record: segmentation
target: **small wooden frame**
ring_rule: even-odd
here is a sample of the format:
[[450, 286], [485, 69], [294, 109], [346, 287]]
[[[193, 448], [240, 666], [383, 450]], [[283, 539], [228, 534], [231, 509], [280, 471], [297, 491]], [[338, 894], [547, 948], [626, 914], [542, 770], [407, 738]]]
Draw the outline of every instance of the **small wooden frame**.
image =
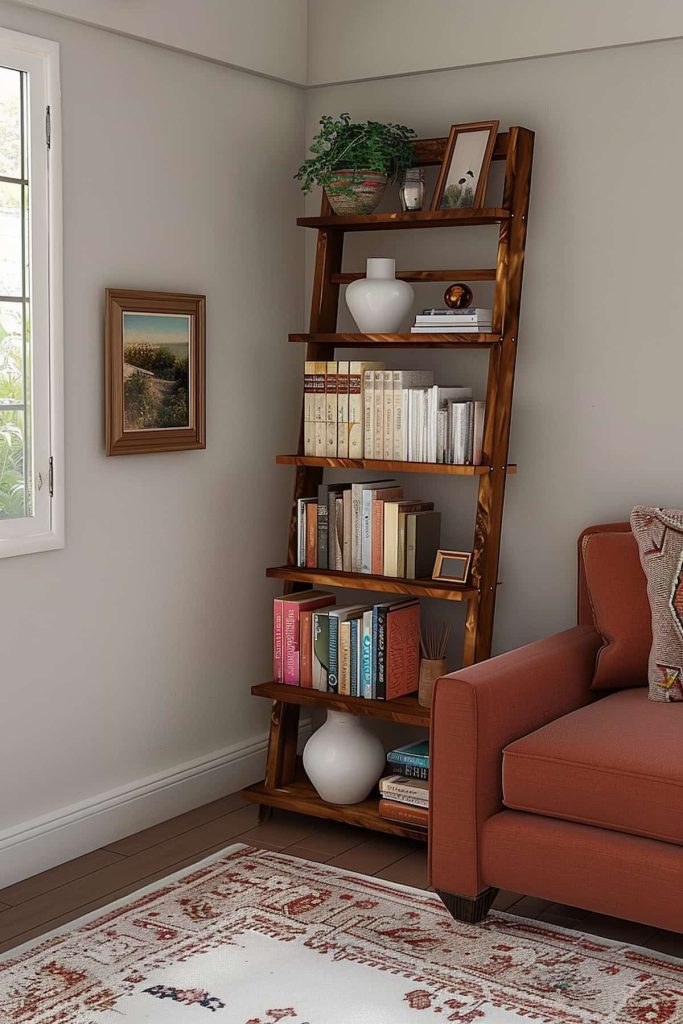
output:
[[107, 289], [105, 299], [105, 430], [107, 455], [163, 452], [205, 448], [205, 295]]
[[[489, 169], [496, 142], [499, 121], [489, 121], [451, 126], [441, 168], [433, 196], [431, 207], [432, 211], [467, 209], [478, 209], [483, 206]], [[471, 201], [445, 201], [448, 190], [460, 190], [462, 186], [471, 194]], [[463, 162], [459, 159], [458, 142], [462, 138]]]
[[447, 582], [467, 584], [472, 557], [472, 552], [462, 552], [446, 550], [438, 550], [436, 556], [432, 579]]

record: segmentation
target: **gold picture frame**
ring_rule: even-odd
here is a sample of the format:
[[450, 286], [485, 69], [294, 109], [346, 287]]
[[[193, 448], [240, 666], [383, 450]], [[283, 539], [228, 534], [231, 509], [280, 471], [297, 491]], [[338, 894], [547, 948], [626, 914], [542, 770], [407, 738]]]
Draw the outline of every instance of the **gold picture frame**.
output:
[[468, 582], [469, 574], [472, 558], [472, 553], [439, 549], [436, 555], [432, 579], [447, 582], [452, 582], [464, 584]]

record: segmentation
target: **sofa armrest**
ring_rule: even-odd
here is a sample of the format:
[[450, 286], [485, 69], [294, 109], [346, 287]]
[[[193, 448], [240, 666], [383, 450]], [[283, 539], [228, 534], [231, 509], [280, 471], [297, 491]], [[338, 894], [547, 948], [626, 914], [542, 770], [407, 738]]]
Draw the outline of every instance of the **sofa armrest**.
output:
[[603, 640], [591, 626], [578, 626], [557, 635], [440, 678], [435, 687], [432, 705], [430, 752], [430, 878], [435, 889], [472, 897], [488, 886], [479, 870], [479, 838], [484, 822], [502, 809], [502, 751], [509, 743], [592, 701], [591, 686], [596, 654]]

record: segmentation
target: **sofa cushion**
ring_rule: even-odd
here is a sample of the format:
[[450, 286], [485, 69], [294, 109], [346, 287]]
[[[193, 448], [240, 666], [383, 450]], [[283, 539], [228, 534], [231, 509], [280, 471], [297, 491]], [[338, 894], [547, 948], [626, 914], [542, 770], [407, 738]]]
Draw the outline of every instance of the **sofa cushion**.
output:
[[565, 716], [508, 745], [503, 752], [503, 797], [505, 805], [510, 808], [644, 836], [683, 845], [683, 704], [672, 707], [649, 701], [647, 687], [612, 694]]
[[586, 590], [592, 614], [593, 624], [606, 642], [598, 653], [592, 685], [593, 689], [606, 690], [622, 689], [626, 687], [642, 687], [647, 678], [648, 662], [652, 640], [650, 605], [648, 601], [645, 575], [640, 563], [637, 543], [630, 529], [616, 526], [614, 532], [601, 528], [599, 532], [587, 531], [582, 535], [580, 546]]
[[647, 579], [647, 592], [650, 604], [653, 640], [650, 654], [648, 675], [651, 700], [666, 702], [683, 702], [683, 511], [638, 506], [632, 512], [631, 525], [638, 544], [642, 566]]

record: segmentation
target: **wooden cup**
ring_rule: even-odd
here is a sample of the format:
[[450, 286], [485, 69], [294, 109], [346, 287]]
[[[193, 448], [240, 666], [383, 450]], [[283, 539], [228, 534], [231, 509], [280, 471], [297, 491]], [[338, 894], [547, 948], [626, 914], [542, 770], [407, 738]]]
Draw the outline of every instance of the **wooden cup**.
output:
[[446, 659], [426, 659], [422, 658], [420, 664], [419, 679], [418, 702], [422, 707], [431, 707], [433, 690], [436, 680], [447, 673]]

